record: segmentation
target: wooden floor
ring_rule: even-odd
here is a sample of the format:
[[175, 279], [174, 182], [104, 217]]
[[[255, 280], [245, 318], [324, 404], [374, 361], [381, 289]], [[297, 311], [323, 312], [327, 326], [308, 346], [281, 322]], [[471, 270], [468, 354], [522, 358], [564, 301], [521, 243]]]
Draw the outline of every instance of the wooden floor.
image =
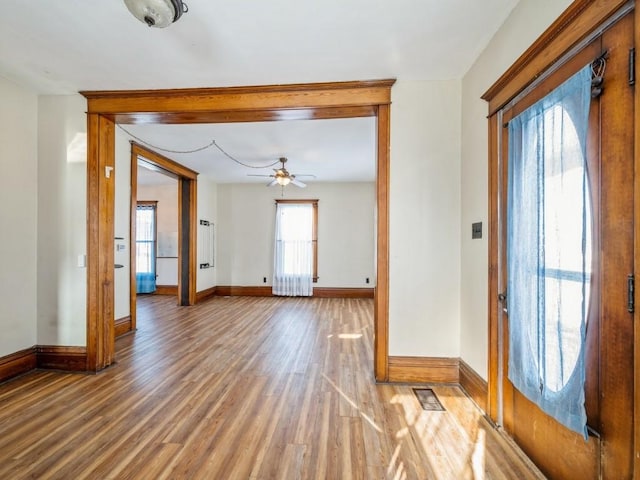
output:
[[372, 378], [372, 300], [216, 297], [194, 307], [176, 307], [173, 297], [152, 296], [138, 299], [138, 331], [117, 341], [117, 364], [97, 375], [35, 372], [0, 385], [0, 479], [328, 479], [519, 479], [540, 478], [497, 432], [491, 429], [465, 394], [456, 386], [433, 386], [446, 412], [422, 411], [410, 385], [376, 385]]

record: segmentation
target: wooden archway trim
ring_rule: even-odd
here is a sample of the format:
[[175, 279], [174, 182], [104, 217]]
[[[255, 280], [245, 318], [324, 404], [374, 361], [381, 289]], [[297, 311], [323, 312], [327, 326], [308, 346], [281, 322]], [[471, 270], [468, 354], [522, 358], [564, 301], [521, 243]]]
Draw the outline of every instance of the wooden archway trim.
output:
[[[197, 213], [196, 204], [197, 180], [198, 172], [188, 168], [161, 154], [135, 142], [131, 141], [131, 157], [130, 164], [131, 186], [130, 251], [130, 265], [134, 266], [136, 259], [135, 245], [136, 231], [136, 217], [137, 193], [137, 171], [138, 165], [143, 164], [147, 168], [172, 177], [176, 179], [178, 184], [178, 210], [179, 214], [178, 247], [180, 252], [178, 264], [178, 305], [194, 305], [196, 301], [196, 261]], [[137, 294], [135, 269], [130, 268], [130, 320], [131, 330], [135, 330], [137, 321], [136, 312], [136, 298]]]
[[148, 168], [158, 171], [162, 173], [167, 173], [175, 177], [183, 177], [192, 180], [196, 180], [199, 173], [180, 164], [171, 159], [148, 148], [133, 141], [131, 141], [131, 153], [143, 158]]
[[374, 375], [379, 382], [388, 380], [389, 242], [389, 162], [391, 89], [395, 79], [365, 81], [199, 89], [81, 92], [88, 100], [87, 225], [89, 250], [87, 268], [88, 281], [87, 300], [87, 348], [88, 364], [91, 370], [99, 370], [111, 364], [114, 356], [113, 331], [106, 325], [113, 324], [113, 257], [114, 175], [107, 177], [105, 167], [114, 169], [114, 123], [209, 123], [288, 120], [293, 119], [377, 117], [377, 172], [376, 185], [377, 194], [376, 273], [374, 335]]

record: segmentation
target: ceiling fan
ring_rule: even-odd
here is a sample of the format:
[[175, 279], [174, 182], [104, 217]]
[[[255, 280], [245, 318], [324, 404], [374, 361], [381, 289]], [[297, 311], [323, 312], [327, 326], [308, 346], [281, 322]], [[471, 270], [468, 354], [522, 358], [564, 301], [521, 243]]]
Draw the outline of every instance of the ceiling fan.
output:
[[307, 186], [306, 184], [296, 179], [296, 177], [305, 176], [311, 177], [315, 178], [315, 175], [307, 174], [300, 174], [296, 175], [289, 173], [285, 167], [285, 163], [287, 162], [287, 158], [281, 157], [279, 160], [282, 164], [280, 168], [274, 169], [275, 174], [269, 175], [254, 175], [250, 174], [247, 176], [256, 176], [274, 178], [267, 186], [272, 186], [279, 185], [283, 187], [291, 183], [296, 186], [303, 188]]

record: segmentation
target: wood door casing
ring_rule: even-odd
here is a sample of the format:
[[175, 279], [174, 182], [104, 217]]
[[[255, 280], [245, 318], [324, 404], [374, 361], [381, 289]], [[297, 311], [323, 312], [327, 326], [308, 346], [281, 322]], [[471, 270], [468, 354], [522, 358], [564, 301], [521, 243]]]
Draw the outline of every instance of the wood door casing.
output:
[[611, 479], [631, 478], [633, 462], [633, 315], [627, 309], [627, 276], [634, 273], [634, 207], [634, 89], [629, 84], [629, 53], [634, 44], [633, 37], [634, 25], [632, 13], [602, 35], [602, 48], [609, 53], [605, 90], [601, 98], [601, 215], [602, 231], [608, 234], [600, 236], [602, 257], [599, 266], [601, 270], [600, 343], [600, 427], [603, 440], [603, 468], [604, 478]]

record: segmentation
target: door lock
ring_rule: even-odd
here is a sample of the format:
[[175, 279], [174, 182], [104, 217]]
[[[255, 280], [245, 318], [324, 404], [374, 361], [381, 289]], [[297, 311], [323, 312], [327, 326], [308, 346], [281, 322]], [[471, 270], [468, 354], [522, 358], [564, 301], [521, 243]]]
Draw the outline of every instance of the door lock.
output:
[[502, 305], [502, 309], [504, 313], [508, 313], [507, 297], [507, 293], [505, 290], [505, 292], [498, 294], [498, 299]]

